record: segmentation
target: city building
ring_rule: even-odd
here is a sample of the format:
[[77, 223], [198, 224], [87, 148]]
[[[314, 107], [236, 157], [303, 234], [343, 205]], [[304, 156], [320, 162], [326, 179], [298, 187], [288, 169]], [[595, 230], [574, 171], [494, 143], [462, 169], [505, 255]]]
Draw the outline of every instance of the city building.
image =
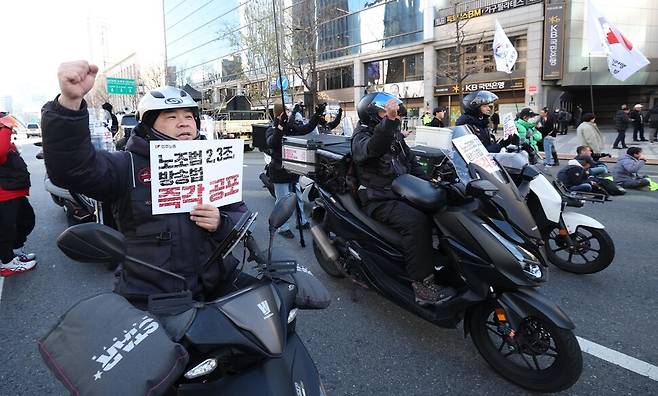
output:
[[[303, 43], [315, 50], [318, 99], [341, 105], [350, 113], [364, 94], [373, 91], [391, 92], [403, 100], [412, 117], [439, 105], [449, 107], [452, 122], [460, 114], [459, 94], [486, 88], [499, 96], [500, 113], [514, 112], [523, 107], [574, 110], [578, 104], [586, 111], [595, 110], [601, 123], [611, 122], [612, 113], [623, 103], [653, 106], [658, 96], [658, 68], [654, 65], [658, 54], [658, 2], [639, 0], [624, 5], [612, 0], [594, 0], [606, 15], [652, 63], [622, 83], [609, 74], [605, 57], [589, 56], [587, 48], [587, 0], [438, 0], [432, 1], [410, 0], [389, 1], [375, 0], [278, 0], [283, 13], [283, 49], [300, 44], [296, 32], [307, 30], [308, 18], [300, 18], [298, 11], [312, 2], [314, 9], [315, 45], [312, 40]], [[219, 105], [237, 94], [256, 95], [276, 91], [276, 74], [265, 69], [274, 67], [276, 60], [263, 56], [257, 59], [259, 51], [274, 46], [270, 0], [224, 1], [164, 0], [164, 11], [168, 71], [171, 80], [181, 86], [187, 83], [206, 93], [210, 107]], [[496, 71], [492, 46], [496, 19], [518, 51], [518, 59], [511, 75]], [[308, 90], [291, 72], [283, 71], [291, 81], [288, 93], [294, 96]], [[250, 35], [266, 34], [267, 40], [244, 40]]]

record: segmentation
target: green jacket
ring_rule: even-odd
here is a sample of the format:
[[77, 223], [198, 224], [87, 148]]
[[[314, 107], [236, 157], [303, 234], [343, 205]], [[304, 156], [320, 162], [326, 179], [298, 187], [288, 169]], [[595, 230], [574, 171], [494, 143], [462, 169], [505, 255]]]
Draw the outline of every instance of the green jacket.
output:
[[515, 123], [521, 143], [525, 142], [531, 145], [535, 151], [539, 151], [537, 143], [541, 141], [542, 137], [541, 133], [536, 129], [535, 123], [531, 123], [526, 121], [522, 119], [516, 119]]

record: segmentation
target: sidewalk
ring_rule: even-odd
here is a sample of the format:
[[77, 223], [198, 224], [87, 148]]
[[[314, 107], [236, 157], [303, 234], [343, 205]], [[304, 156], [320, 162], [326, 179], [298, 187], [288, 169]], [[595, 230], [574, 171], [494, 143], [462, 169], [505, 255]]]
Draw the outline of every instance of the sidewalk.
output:
[[[567, 135], [557, 135], [556, 148], [560, 158], [571, 159], [576, 155], [576, 149], [578, 145], [577, 140], [576, 130], [570, 127]], [[626, 133], [626, 143], [628, 147], [637, 146], [643, 149], [642, 155], [647, 159], [647, 164], [658, 165], [658, 143], [650, 144], [647, 142], [633, 142], [633, 132], [631, 127]], [[604, 148], [603, 152], [611, 154], [613, 158], [606, 158], [601, 160], [604, 162], [616, 162], [618, 156], [626, 153], [626, 149], [617, 150], [613, 149], [612, 145], [617, 136], [617, 132], [611, 127], [605, 127], [600, 129], [604, 138]], [[645, 128], [645, 138], [648, 139], [649, 137], [650, 128]]]

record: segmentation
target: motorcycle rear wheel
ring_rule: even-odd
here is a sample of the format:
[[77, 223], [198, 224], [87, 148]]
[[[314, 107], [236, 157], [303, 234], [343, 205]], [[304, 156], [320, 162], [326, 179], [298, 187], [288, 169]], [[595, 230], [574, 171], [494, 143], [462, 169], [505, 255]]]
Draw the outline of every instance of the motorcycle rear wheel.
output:
[[336, 265], [324, 257], [316, 241], [313, 239], [313, 250], [317, 261], [321, 268], [329, 275], [336, 278], [344, 278], [344, 274], [336, 266]]
[[540, 316], [529, 316], [523, 319], [518, 329], [514, 329], [514, 335], [510, 336], [510, 322], [500, 322], [495, 311], [496, 303], [484, 303], [474, 308], [470, 320], [470, 333], [476, 348], [493, 369], [509, 381], [529, 390], [540, 392], [557, 392], [570, 388], [580, 377], [582, 370], [582, 354], [577, 340], [572, 331], [560, 328], [550, 321]]
[[563, 237], [559, 236], [559, 228], [555, 227], [547, 232], [544, 237], [548, 259], [552, 263], [562, 270], [573, 273], [580, 274], [589, 274], [601, 271], [609, 266], [613, 261], [615, 254], [614, 242], [607, 232], [603, 229], [594, 228], [580, 225], [574, 233], [570, 235], [575, 244], [573, 247], [569, 247]]

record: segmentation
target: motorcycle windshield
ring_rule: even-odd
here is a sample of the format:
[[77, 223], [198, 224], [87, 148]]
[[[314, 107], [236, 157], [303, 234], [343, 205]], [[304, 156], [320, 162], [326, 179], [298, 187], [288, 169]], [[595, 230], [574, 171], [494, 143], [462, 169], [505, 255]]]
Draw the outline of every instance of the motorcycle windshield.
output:
[[447, 155], [453, 163], [456, 172], [464, 188], [471, 181], [475, 179], [484, 179], [489, 181], [498, 188], [498, 193], [491, 199], [505, 214], [508, 220], [521, 232], [529, 237], [539, 239], [541, 238], [535, 221], [524, 200], [520, 195], [517, 188], [507, 174], [497, 163], [475, 135], [465, 126], [454, 127], [452, 136], [453, 148]]

